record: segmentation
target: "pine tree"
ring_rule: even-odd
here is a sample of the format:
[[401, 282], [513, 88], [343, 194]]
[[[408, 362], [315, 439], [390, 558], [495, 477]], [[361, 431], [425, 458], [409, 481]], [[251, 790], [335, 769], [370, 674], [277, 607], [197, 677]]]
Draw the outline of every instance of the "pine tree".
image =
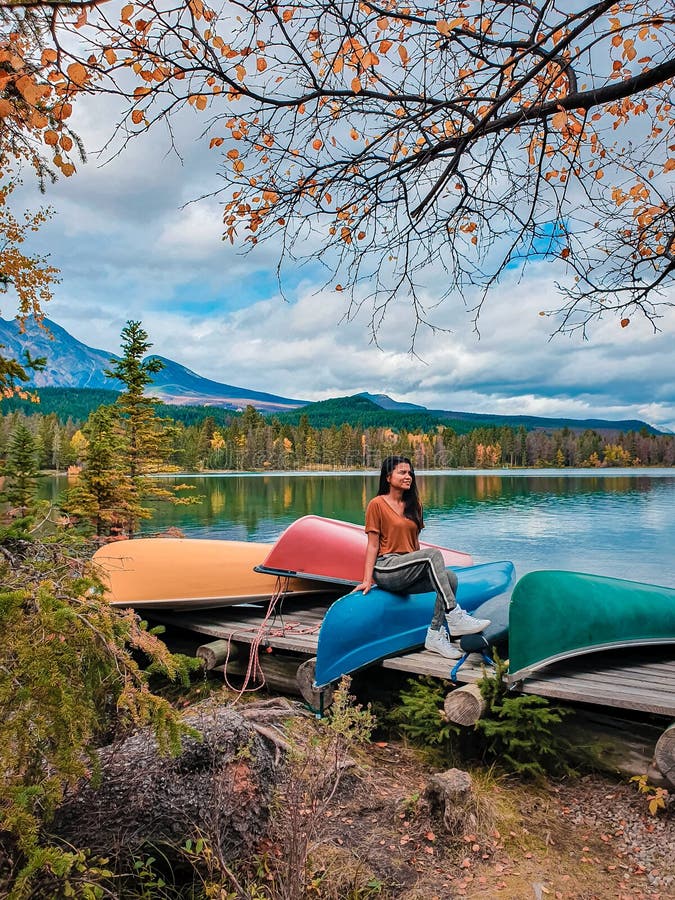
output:
[[125, 436], [120, 425], [120, 415], [115, 407], [101, 406], [91, 414], [81, 433], [86, 440], [83, 450], [83, 468], [74, 487], [67, 492], [64, 507], [69, 514], [91, 521], [98, 536], [123, 529], [130, 520], [136, 521], [150, 514], [139, 505], [132, 478], [127, 471], [126, 458], [127, 448]]
[[37, 480], [39, 476], [38, 459], [38, 450], [34, 437], [24, 423], [20, 421], [10, 439], [7, 450], [7, 460], [3, 471], [6, 481], [2, 497], [11, 504], [20, 508], [23, 515], [31, 504], [35, 496]]
[[170, 464], [176, 427], [172, 420], [157, 416], [156, 408], [161, 402], [157, 398], [146, 395], [146, 388], [153, 383], [153, 376], [165, 366], [157, 357], [144, 357], [152, 345], [140, 322], [129, 320], [122, 331], [122, 357], [118, 360], [111, 360], [111, 367], [105, 374], [121, 382], [124, 387], [115, 404], [124, 441], [121, 457], [124, 462], [123, 470], [130, 480], [130, 493], [127, 503], [126, 529], [130, 538], [134, 535], [140, 519], [150, 517], [150, 511], [141, 505], [143, 499], [151, 498], [187, 504], [195, 500], [176, 497], [177, 492], [187, 489], [186, 485], [166, 486], [153, 481], [147, 476], [161, 472], [177, 471], [177, 467]]

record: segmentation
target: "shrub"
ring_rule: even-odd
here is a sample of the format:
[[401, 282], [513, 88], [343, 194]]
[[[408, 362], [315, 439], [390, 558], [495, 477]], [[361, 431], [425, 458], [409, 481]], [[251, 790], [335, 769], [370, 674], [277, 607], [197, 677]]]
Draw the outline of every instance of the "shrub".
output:
[[[0, 811], [4, 825], [0, 834], [0, 857], [6, 861], [0, 875], [0, 888], [7, 887], [10, 897], [28, 896], [46, 871], [52, 877], [60, 872], [64, 883], [75, 871], [81, 884], [88, 860], [77, 850], [71, 852], [43, 846], [43, 828], [62, 799], [65, 789], [83, 778], [96, 778], [95, 746], [128, 727], [151, 723], [165, 752], [177, 750], [184, 725], [171, 705], [148, 689], [149, 670], [160, 671], [171, 679], [188, 678], [186, 666], [169, 652], [156, 635], [148, 631], [131, 610], [115, 610], [103, 599], [101, 587], [83, 556], [83, 548], [62, 538], [35, 542], [6, 533], [0, 537], [0, 767], [4, 776], [0, 785]], [[151, 666], [147, 673], [138, 661], [144, 658]]]
[[441, 709], [447, 689], [447, 683], [430, 677], [407, 680], [408, 688], [400, 693], [400, 705], [391, 717], [399, 724], [401, 732], [415, 744], [423, 746], [430, 750], [430, 755], [434, 761], [443, 764], [451, 761], [459, 754], [460, 736], [460, 727], [444, 720], [441, 715]]

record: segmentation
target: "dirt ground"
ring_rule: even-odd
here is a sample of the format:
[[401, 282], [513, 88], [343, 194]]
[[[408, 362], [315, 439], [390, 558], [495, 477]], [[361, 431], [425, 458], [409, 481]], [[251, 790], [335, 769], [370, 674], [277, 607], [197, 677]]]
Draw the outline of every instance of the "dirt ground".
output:
[[[326, 820], [321, 856], [324, 868], [332, 853], [342, 874], [351, 868], [359, 896], [395, 897], [405, 900], [449, 900], [453, 898], [480, 898], [580, 900], [663, 900], [675, 897], [675, 819], [673, 803], [657, 816], [650, 815], [646, 796], [638, 792], [636, 785], [596, 775], [540, 786], [526, 785], [495, 773], [473, 772], [472, 776], [481, 811], [471, 833], [449, 836], [440, 820], [433, 819], [421, 798], [430, 773], [415, 752], [399, 744], [382, 742], [369, 749], [366, 763], [357, 765], [343, 786]], [[330, 878], [330, 871], [316, 876]]]

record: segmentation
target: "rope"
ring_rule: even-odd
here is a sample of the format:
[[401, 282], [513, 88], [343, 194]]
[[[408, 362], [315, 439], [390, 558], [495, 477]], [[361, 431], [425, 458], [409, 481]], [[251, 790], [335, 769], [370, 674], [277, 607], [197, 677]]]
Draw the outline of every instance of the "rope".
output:
[[[260, 664], [259, 654], [261, 645], [266, 635], [266, 627], [269, 621], [277, 612], [276, 608], [288, 592], [290, 584], [290, 576], [278, 576], [276, 580], [275, 589], [269, 600], [265, 614], [251, 644], [247, 668], [241, 688], [237, 689], [230, 683], [227, 677], [227, 666], [229, 661], [232, 636], [228, 638], [228, 647], [224, 669], [224, 680], [227, 688], [236, 693], [233, 704], [239, 701], [245, 693], [258, 691], [265, 686], [265, 677]], [[255, 682], [253, 687], [248, 687], [251, 681]]]

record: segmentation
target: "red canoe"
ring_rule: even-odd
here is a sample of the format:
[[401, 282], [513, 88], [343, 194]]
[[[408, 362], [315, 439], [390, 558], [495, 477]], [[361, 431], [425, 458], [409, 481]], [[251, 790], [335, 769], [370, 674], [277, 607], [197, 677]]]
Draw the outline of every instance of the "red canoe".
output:
[[[363, 526], [313, 515], [308, 515], [297, 520], [284, 531], [261, 565], [256, 566], [255, 571], [268, 574], [300, 576], [304, 579], [311, 579], [352, 586], [362, 582], [367, 540]], [[422, 548], [433, 547], [441, 551], [447, 566], [463, 567], [473, 565], [473, 559], [469, 554], [436, 546], [430, 543], [420, 542]]]

